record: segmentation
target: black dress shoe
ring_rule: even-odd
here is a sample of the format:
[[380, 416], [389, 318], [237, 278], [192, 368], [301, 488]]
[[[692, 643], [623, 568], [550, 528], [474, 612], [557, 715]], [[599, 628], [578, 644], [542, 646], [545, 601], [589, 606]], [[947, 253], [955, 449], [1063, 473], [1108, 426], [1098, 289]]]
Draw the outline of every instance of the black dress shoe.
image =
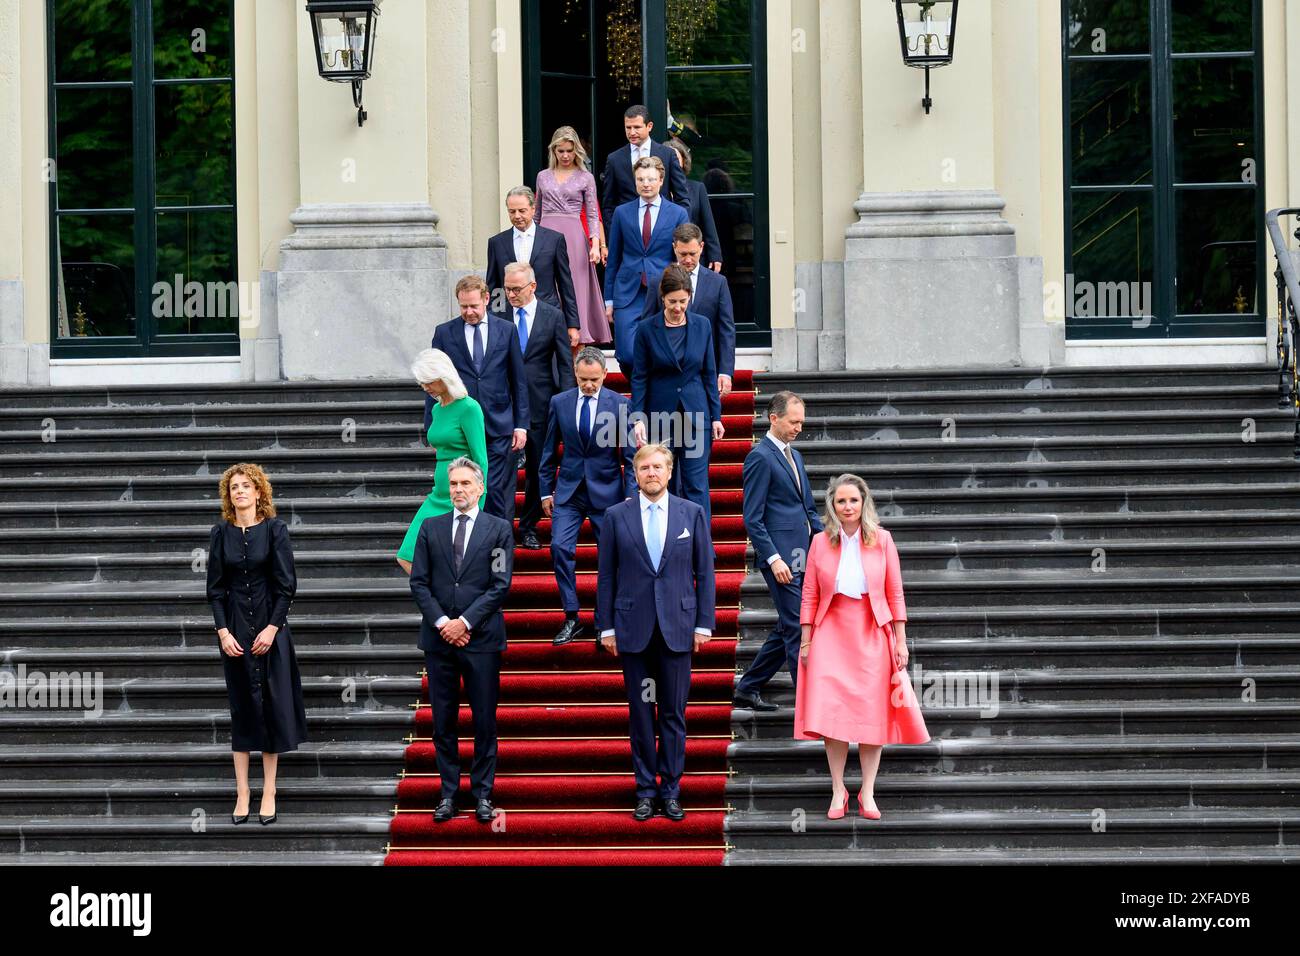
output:
[[538, 550], [543, 547], [535, 531], [530, 530], [523, 534], [521, 542], [522, 547], [529, 550]]
[[489, 823], [493, 820], [494, 809], [491, 800], [487, 798], [482, 798], [477, 801], [475, 813], [476, 820], [481, 823]]
[[571, 619], [565, 621], [564, 625], [554, 638], [552, 643], [556, 646], [561, 646], [569, 643], [579, 636], [582, 631], [582, 626], [577, 619]]
[[647, 797], [638, 799], [633, 815], [635, 820], [639, 822], [644, 822], [649, 820], [654, 816], [655, 810], [655, 804], [653, 799]]
[[752, 695], [736, 694], [733, 698], [733, 706], [747, 708], [757, 712], [771, 712], [779, 709], [779, 705], [763, 699], [760, 693], [756, 692]]
[[670, 820], [677, 821], [684, 819], [685, 812], [680, 803], [676, 798], [671, 798], [663, 801], [664, 813]]
[[456, 811], [454, 801], [449, 798], [444, 798], [439, 803], [434, 812], [433, 820], [437, 823], [443, 823], [451, 821], [456, 815]]

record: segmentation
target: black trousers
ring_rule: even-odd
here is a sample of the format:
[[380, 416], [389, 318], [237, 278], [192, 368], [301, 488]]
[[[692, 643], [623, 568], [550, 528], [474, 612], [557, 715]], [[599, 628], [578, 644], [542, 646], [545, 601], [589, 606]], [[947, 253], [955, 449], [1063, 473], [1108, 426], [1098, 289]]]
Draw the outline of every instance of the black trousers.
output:
[[471, 711], [475, 742], [470, 781], [472, 794], [476, 800], [490, 797], [493, 788], [497, 754], [496, 708], [499, 701], [501, 652], [471, 652], [449, 647], [425, 652], [429, 697], [434, 725], [433, 736], [441, 785], [441, 798], [454, 800], [460, 785], [459, 737], [458, 719], [461, 681], [462, 677]]
[[517, 452], [511, 450], [512, 436], [486, 438], [488, 465], [485, 512], [512, 522], [515, 515], [515, 496], [518, 483]]
[[[631, 653], [620, 650], [618, 658], [622, 663], [626, 693], [629, 705], [630, 738], [637, 798], [677, 799], [680, 795], [680, 779], [684, 771], [686, 735], [685, 713], [691, 681], [691, 651], [675, 652], [668, 648], [656, 622], [650, 642], [642, 652]], [[656, 771], [660, 780], [656, 786]]]
[[737, 685], [737, 695], [751, 696], [762, 688], [780, 669], [783, 664], [788, 667], [793, 687], [797, 685], [798, 662], [801, 639], [800, 615], [803, 577], [802, 573], [794, 574], [791, 583], [783, 585], [778, 582], [769, 565], [765, 563], [759, 568], [775, 603], [778, 616], [777, 625], [771, 632]]
[[541, 448], [545, 440], [546, 422], [539, 425], [534, 424], [529, 430], [525, 450], [525, 496], [522, 510], [519, 515], [519, 532], [521, 536], [528, 531], [535, 531], [542, 516], [539, 473]]

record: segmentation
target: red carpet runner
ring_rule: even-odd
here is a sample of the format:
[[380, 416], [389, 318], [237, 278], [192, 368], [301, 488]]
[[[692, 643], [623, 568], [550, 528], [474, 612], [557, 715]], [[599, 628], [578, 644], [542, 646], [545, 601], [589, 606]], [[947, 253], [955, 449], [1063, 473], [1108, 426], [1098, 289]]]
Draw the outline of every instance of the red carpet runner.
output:
[[[640, 824], [632, 818], [634, 791], [622, 674], [616, 659], [594, 651], [591, 609], [594, 603], [596, 556], [590, 528], [585, 526], [578, 553], [578, 585], [586, 634], [580, 641], [557, 649], [549, 642], [564, 620], [548, 551], [516, 551], [514, 581], [505, 609], [510, 642], [504, 657], [498, 714], [499, 750], [493, 803], [503, 811], [492, 824], [481, 824], [464, 811], [454, 821], [436, 825], [431, 818], [439, 791], [426, 684], [408, 743], [386, 858], [387, 865], [720, 865], [724, 850], [723, 822], [740, 584], [744, 578], [746, 542], [741, 516], [741, 464], [751, 446], [754, 400], [752, 373], [741, 371], [723, 405], [727, 438], [714, 445], [710, 474], [717, 575], [717, 624], [714, 640], [693, 658], [693, 680], [687, 712], [688, 742], [681, 798], [688, 816], [677, 824], [661, 816]], [[473, 742], [468, 707], [461, 706], [462, 799], [469, 805], [468, 774]], [[611, 374], [607, 386], [626, 390], [623, 377]], [[549, 521], [542, 521], [538, 535], [548, 544]]]

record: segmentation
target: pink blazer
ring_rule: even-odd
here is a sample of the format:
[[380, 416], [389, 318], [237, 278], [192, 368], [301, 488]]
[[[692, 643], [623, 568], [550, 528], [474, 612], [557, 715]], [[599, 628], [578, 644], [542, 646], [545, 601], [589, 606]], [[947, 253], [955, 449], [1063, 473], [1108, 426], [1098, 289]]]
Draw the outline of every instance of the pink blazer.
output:
[[[883, 627], [892, 621], [907, 621], [898, 553], [890, 532], [882, 527], [877, 530], [875, 542], [871, 545], [860, 544], [863, 569], [867, 580], [869, 601], [877, 626]], [[804, 575], [800, 623], [819, 625], [824, 618], [834, 594], [840, 554], [839, 546], [830, 546], [825, 532], [819, 532], [812, 539]]]

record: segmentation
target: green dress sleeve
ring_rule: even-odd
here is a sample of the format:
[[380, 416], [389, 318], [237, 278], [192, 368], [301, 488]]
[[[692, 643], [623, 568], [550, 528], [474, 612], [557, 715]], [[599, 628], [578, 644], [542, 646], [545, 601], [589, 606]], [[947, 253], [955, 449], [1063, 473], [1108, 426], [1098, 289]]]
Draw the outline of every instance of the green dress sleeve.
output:
[[488, 467], [484, 416], [480, 405], [472, 398], [467, 396], [464, 400], [466, 405], [460, 419], [460, 423], [470, 458], [478, 464], [483, 471], [485, 491], [480, 500], [480, 509], [485, 505], [487, 484], [490, 479]]

